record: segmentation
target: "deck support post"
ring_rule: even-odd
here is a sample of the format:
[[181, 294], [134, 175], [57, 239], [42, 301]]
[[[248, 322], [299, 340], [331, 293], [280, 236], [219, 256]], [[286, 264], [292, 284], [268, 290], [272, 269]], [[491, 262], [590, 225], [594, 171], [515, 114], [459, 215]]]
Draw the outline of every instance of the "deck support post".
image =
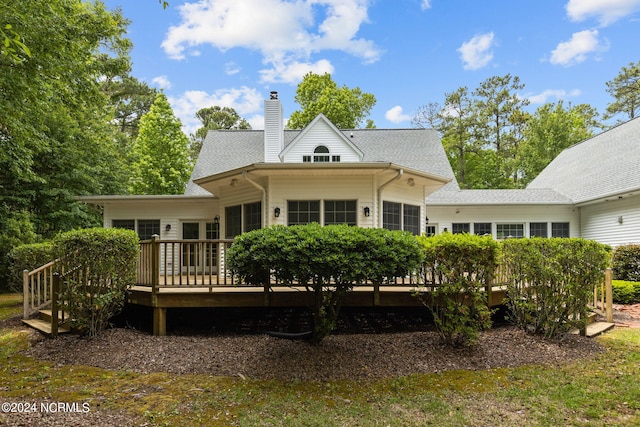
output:
[[373, 288], [373, 306], [379, 306], [380, 304], [380, 287], [379, 283], [375, 282]]
[[153, 308], [153, 336], [166, 336], [166, 308], [162, 307], [157, 307], [157, 306]]
[[263, 302], [265, 307], [269, 307], [270, 305], [270, 298], [271, 300], [270, 293], [270, 286], [267, 282], [264, 286], [264, 300]]

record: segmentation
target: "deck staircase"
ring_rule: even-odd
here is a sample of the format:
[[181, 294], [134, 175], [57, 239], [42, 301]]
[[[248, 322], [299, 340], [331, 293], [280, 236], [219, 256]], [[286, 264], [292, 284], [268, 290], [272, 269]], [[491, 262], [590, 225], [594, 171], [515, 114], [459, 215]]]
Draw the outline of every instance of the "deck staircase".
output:
[[[48, 337], [52, 337], [55, 335], [52, 330], [52, 309], [40, 309], [36, 318], [22, 319], [23, 323], [39, 331]], [[69, 333], [71, 331], [69, 327], [64, 324], [65, 317], [68, 319], [61, 310], [58, 315], [59, 324], [57, 334]]]
[[[588, 317], [587, 325], [586, 330], [586, 336], [591, 338], [599, 335], [612, 329], [616, 325], [612, 322], [602, 321], [597, 319], [604, 316], [598, 309], [594, 309]], [[580, 330], [576, 329], [570, 332], [576, 335], [580, 334]]]

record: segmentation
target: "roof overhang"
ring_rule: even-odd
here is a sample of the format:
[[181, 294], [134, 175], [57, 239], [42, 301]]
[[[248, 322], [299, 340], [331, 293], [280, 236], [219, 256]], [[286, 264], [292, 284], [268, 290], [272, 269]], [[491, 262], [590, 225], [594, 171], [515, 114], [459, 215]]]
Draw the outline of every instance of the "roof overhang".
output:
[[94, 196], [77, 196], [75, 199], [81, 202], [102, 206], [111, 203], [125, 203], [148, 202], [166, 203], [187, 202], [211, 201], [217, 199], [214, 195], [207, 196], [199, 195], [198, 196], [178, 195], [96, 195]]
[[576, 201], [575, 205], [578, 207], [581, 207], [599, 203], [608, 202], [612, 201], [640, 195], [640, 188], [629, 188], [627, 189], [621, 190], [597, 197], [592, 199]]
[[415, 184], [430, 187], [439, 188], [450, 182], [450, 178], [428, 173], [388, 162], [330, 162], [328, 163], [256, 163], [221, 173], [196, 179], [192, 181], [213, 194], [220, 194], [220, 187], [231, 184], [231, 180], [240, 178], [245, 174], [251, 173], [251, 177], [282, 176], [346, 176], [369, 176], [387, 173], [396, 173], [402, 170], [404, 176], [413, 178]]

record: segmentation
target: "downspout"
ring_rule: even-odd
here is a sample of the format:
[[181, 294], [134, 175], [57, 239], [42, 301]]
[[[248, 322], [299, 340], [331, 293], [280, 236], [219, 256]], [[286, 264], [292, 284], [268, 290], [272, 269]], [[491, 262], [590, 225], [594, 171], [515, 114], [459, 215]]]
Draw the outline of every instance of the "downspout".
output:
[[267, 227], [267, 212], [268, 212], [266, 204], [266, 190], [260, 185], [248, 176], [247, 171], [243, 171], [242, 174], [243, 178], [247, 180], [251, 184], [260, 191], [262, 192], [262, 205], [263, 213], [262, 224], [262, 228]]
[[377, 228], [381, 228], [383, 223], [383, 206], [382, 193], [383, 189], [393, 182], [399, 179], [403, 176], [403, 169], [399, 169], [397, 175], [381, 185], [377, 190], [378, 206], [378, 221]]

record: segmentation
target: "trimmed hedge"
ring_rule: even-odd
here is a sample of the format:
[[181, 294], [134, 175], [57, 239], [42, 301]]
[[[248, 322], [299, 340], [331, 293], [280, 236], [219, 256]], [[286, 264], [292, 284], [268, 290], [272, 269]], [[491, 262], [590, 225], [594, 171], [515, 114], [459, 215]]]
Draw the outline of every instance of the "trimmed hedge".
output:
[[59, 306], [68, 313], [72, 326], [85, 334], [94, 336], [107, 327], [110, 319], [124, 307], [126, 289], [135, 283], [139, 244], [138, 236], [134, 231], [114, 228], [109, 229], [99, 228], [76, 230], [60, 234], [53, 241], [64, 272]]
[[488, 306], [487, 295], [485, 287], [490, 285], [498, 265], [499, 253], [499, 243], [490, 238], [475, 235], [443, 233], [432, 237], [419, 236], [418, 240], [423, 249], [425, 257], [424, 265], [425, 271], [433, 273], [434, 286], [430, 292], [416, 293], [432, 313], [441, 338], [447, 344], [457, 346], [471, 346], [477, 343], [480, 331], [491, 327], [491, 312]]
[[619, 304], [633, 304], [640, 303], [640, 282], [615, 280], [612, 282], [613, 294], [613, 302]]
[[315, 224], [291, 226], [275, 226], [252, 231], [238, 236], [228, 252], [227, 262], [231, 271], [247, 283], [261, 286], [270, 283], [271, 279], [288, 286], [305, 286], [314, 293], [313, 311], [314, 327], [312, 340], [318, 343], [334, 329], [343, 296], [352, 289], [354, 284], [370, 282], [380, 284], [387, 278], [404, 275], [419, 268], [422, 260], [422, 252], [414, 236], [405, 232], [363, 228], [341, 225], [322, 226]]
[[625, 245], [616, 247], [613, 252], [612, 263], [613, 279], [619, 280], [636, 282], [640, 282], [640, 245]]
[[503, 264], [507, 271], [508, 283], [508, 301], [515, 323], [520, 327], [530, 332], [551, 337], [566, 333], [575, 328], [580, 329], [586, 325], [587, 317], [587, 304], [593, 297], [593, 290], [596, 285], [602, 283], [609, 260], [609, 247], [593, 241], [574, 238], [532, 238], [505, 240], [502, 245], [503, 253]]
[[55, 259], [53, 243], [49, 242], [44, 242], [17, 246], [8, 253], [8, 268], [9, 272], [7, 285], [10, 292], [22, 293], [23, 289], [23, 270], [31, 271], [48, 263]]

